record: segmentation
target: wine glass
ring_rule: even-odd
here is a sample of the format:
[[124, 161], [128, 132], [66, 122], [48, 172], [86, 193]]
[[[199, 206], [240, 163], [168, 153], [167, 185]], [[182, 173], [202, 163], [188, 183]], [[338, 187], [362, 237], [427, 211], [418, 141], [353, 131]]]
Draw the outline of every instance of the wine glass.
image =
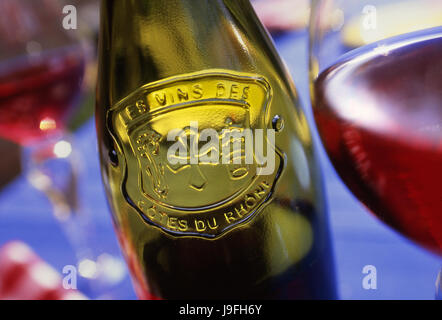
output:
[[371, 0], [350, 1], [338, 0], [313, 0], [310, 27], [310, 65], [311, 95], [315, 120], [321, 139], [331, 161], [343, 181], [361, 202], [380, 219], [410, 239], [437, 254], [442, 255], [442, 198], [440, 189], [442, 172], [442, 2], [432, 0], [417, 1], [403, 0], [399, 1]]
[[91, 231], [87, 215], [83, 214], [77, 194], [77, 178], [80, 164], [75, 146], [75, 141], [66, 128], [71, 115], [78, 103], [81, 95], [87, 57], [86, 50], [82, 42], [76, 38], [76, 32], [69, 32], [62, 27], [63, 12], [59, 2], [50, 0], [33, 1], [1, 0], [0, 5], [0, 78], [0, 137], [15, 142], [23, 147], [22, 164], [23, 170], [30, 184], [45, 194], [52, 205], [54, 216], [60, 224], [72, 246], [80, 263], [91, 257], [92, 253], [87, 241], [88, 235]]
[[[63, 8], [60, 1], [51, 0], [28, 1], [24, 0], [0, 0], [0, 86], [0, 137], [15, 142], [23, 147], [22, 163], [23, 171], [31, 185], [46, 195], [53, 208], [53, 214], [63, 230], [75, 253], [81, 289], [85, 289], [91, 297], [109, 298], [117, 295], [114, 289], [126, 275], [122, 259], [113, 253], [103, 251], [98, 245], [92, 216], [78, 197], [78, 178], [82, 168], [82, 155], [78, 152], [74, 137], [67, 128], [89, 79], [93, 77], [94, 70], [92, 58], [93, 46], [86, 40], [85, 33], [94, 33], [87, 28], [93, 27], [84, 20], [77, 30], [66, 30], [63, 25]], [[76, 5], [80, 14], [88, 9], [88, 20], [93, 20], [98, 7], [95, 1], [79, 1]]]

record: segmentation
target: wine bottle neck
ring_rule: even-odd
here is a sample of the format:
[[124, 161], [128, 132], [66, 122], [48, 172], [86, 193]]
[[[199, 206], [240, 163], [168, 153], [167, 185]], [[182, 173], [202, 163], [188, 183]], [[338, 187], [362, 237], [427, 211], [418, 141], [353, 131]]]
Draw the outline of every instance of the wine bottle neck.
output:
[[[120, 99], [136, 88], [148, 83], [175, 75], [216, 68], [239, 70], [254, 64], [252, 50], [254, 46], [250, 39], [255, 36], [259, 37], [263, 33], [258, 28], [259, 23], [248, 0], [174, 0], [148, 1], [102, 1], [102, 40], [101, 50], [105, 50], [110, 61], [106, 64], [112, 67], [111, 73], [119, 75], [119, 79], [114, 79], [116, 99]], [[123, 84], [120, 79], [125, 79]]]

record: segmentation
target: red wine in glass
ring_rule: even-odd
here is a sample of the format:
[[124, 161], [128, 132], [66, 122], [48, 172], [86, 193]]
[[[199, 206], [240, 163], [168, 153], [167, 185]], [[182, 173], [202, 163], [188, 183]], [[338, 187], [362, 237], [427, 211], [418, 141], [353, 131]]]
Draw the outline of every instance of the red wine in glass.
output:
[[24, 56], [0, 63], [0, 137], [10, 140], [23, 145], [29, 145], [37, 140], [41, 140], [63, 128], [70, 109], [79, 95], [85, 66], [84, 54], [80, 45], [54, 49], [42, 53], [37, 56]]
[[403, 234], [437, 253], [442, 254], [442, 28], [438, 27], [370, 47], [357, 50], [320, 74], [314, 85], [314, 115], [321, 138], [332, 163], [347, 186], [374, 214]]

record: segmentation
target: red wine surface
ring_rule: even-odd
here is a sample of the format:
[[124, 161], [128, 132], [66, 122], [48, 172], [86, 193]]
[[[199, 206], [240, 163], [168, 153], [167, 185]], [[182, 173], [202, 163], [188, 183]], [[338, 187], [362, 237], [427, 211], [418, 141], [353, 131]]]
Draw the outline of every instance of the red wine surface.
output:
[[74, 47], [71, 47], [44, 52], [39, 57], [23, 57], [10, 62], [2, 61], [0, 65], [0, 137], [10, 140], [23, 145], [27, 145], [54, 133], [65, 125], [66, 116], [78, 95], [80, 91], [84, 70], [84, 57], [81, 49]]
[[338, 63], [322, 72], [314, 84], [315, 95], [314, 108], [315, 119], [325, 148], [335, 168], [349, 189], [378, 217], [403, 234], [437, 253], [442, 254], [442, 31], [441, 27], [396, 41], [369, 51], [364, 51]]

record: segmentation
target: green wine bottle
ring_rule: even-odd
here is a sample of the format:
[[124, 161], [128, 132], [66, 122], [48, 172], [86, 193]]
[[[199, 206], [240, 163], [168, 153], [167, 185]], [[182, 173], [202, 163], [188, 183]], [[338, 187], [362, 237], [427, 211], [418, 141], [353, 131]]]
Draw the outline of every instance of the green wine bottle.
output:
[[118, 238], [130, 269], [137, 294], [142, 299], [216, 298], [315, 299], [335, 299], [334, 270], [320, 172], [316, 164], [309, 126], [299, 104], [295, 89], [268, 35], [256, 16], [248, 0], [178, 0], [148, 1], [105, 0], [101, 2], [101, 21], [96, 115], [102, 175]]

